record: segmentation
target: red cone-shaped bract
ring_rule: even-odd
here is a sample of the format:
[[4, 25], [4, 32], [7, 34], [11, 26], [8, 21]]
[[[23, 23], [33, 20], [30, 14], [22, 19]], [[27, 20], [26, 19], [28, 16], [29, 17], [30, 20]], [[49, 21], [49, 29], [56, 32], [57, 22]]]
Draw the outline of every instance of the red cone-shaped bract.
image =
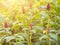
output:
[[31, 30], [32, 30], [32, 24], [29, 25]]
[[49, 33], [49, 27], [46, 28], [46, 33]]
[[24, 6], [25, 5], [22, 5], [22, 13], [25, 13], [24, 9], [25, 11]]
[[42, 9], [43, 8], [39, 7], [39, 10], [42, 11]]
[[46, 9], [47, 7], [48, 12], [50, 9], [50, 3], [48, 3]]
[[4, 22], [4, 27], [7, 28], [8, 26], [8, 24], [5, 20]]
[[30, 8], [32, 8], [32, 2], [30, 2]]

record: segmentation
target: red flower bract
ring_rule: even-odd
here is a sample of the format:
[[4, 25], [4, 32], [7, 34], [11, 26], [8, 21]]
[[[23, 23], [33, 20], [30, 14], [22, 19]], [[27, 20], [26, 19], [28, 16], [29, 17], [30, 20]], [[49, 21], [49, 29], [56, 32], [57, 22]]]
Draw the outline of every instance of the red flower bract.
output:
[[39, 10], [42, 11], [42, 9], [43, 8], [39, 7]]
[[30, 8], [32, 8], [32, 2], [30, 2]]
[[24, 10], [24, 5], [22, 5], [22, 13], [26, 13], [24, 12], [25, 8]]
[[49, 27], [46, 28], [46, 33], [49, 33]]
[[50, 9], [50, 3], [48, 3], [46, 9], [47, 7], [48, 12]]
[[4, 27], [7, 28], [8, 26], [8, 24], [5, 20], [4, 22]]
[[32, 24], [29, 25], [31, 30], [32, 30]]

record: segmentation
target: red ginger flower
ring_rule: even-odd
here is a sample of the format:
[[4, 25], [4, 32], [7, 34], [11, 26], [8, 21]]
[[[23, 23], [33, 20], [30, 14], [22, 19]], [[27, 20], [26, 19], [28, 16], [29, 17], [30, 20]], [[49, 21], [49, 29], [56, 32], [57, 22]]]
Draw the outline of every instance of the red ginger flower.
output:
[[8, 26], [8, 25], [7, 21], [4, 21], [4, 27], [7, 28]]
[[49, 27], [46, 28], [46, 33], [49, 33]]
[[32, 2], [30, 2], [30, 8], [32, 8]]
[[50, 9], [50, 3], [48, 3], [46, 9], [47, 7], [48, 12]]
[[42, 7], [39, 7], [39, 10], [42, 11]]
[[22, 13], [25, 13], [24, 9], [25, 11], [24, 6], [25, 5], [22, 5]]
[[32, 24], [29, 25], [31, 30], [32, 30]]

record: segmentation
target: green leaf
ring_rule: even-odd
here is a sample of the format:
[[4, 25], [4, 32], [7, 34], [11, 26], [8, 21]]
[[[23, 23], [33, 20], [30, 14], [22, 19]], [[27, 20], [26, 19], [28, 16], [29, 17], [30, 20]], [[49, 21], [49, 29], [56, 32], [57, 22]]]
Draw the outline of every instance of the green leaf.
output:
[[6, 40], [6, 42], [8, 42], [13, 39], [15, 39], [15, 37], [13, 36], [9, 36], [5, 38]]
[[44, 36], [41, 36], [39, 40], [42, 41], [44, 39], [48, 38], [47, 35], [42, 35]]
[[57, 41], [57, 35], [52, 33], [48, 34], [50, 35], [50, 37]]

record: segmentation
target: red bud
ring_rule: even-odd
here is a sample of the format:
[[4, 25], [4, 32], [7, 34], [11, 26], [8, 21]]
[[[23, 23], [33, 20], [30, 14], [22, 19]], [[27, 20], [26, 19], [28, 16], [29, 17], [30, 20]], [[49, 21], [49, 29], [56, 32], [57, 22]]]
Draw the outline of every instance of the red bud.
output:
[[39, 7], [39, 10], [42, 11], [42, 9], [43, 8]]
[[32, 2], [30, 2], [30, 8], [32, 8]]
[[8, 24], [5, 20], [4, 25], [4, 27], [7, 28], [8, 26]]
[[32, 31], [32, 24], [30, 24], [30, 28]]
[[49, 27], [46, 28], [46, 33], [49, 33]]
[[24, 9], [25, 11], [24, 6], [24, 4], [22, 7], [22, 13], [25, 13]]
[[50, 8], [50, 3], [48, 3], [47, 5], [47, 9], [49, 12]]

